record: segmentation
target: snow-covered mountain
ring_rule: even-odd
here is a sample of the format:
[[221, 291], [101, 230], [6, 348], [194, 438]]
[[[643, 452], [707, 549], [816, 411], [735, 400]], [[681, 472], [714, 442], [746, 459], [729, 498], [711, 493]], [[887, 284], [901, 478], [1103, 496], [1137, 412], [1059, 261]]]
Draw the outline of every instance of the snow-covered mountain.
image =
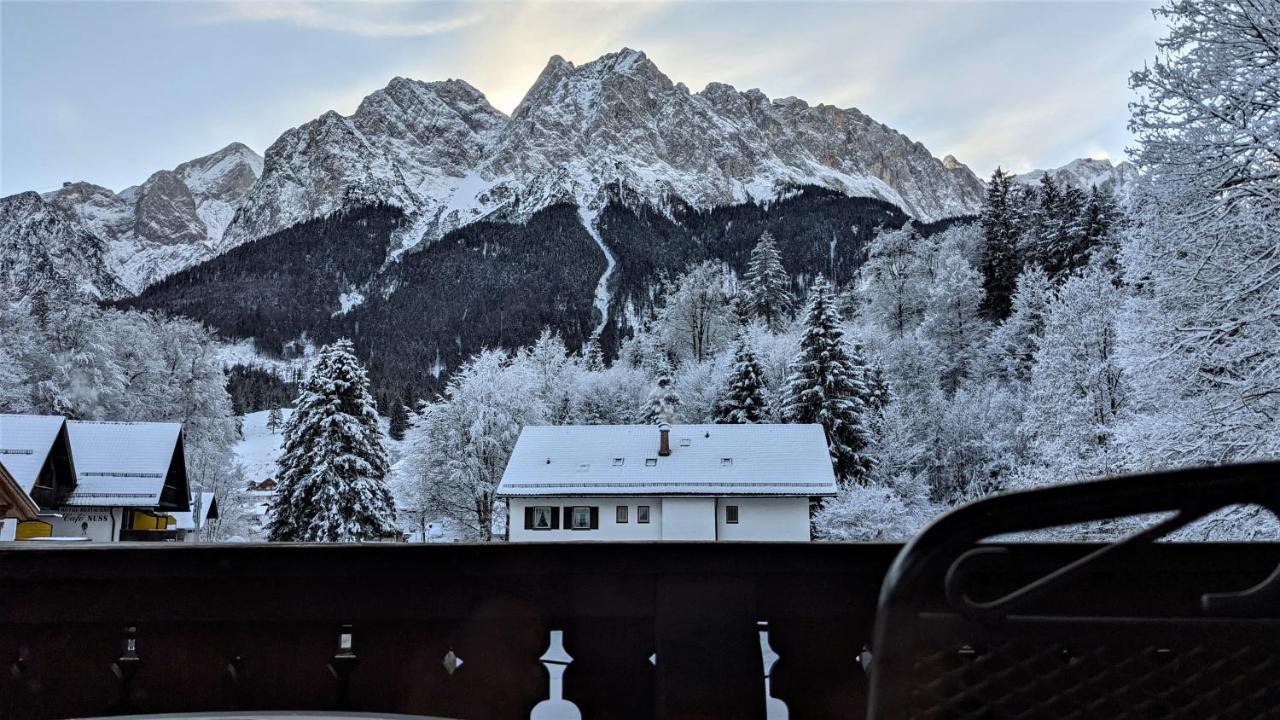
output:
[[283, 134], [266, 152], [264, 172], [227, 231], [227, 242], [238, 244], [359, 203], [381, 202], [403, 208], [412, 220], [408, 244], [484, 218], [522, 221], [555, 202], [570, 201], [592, 212], [604, 205], [610, 184], [624, 186], [629, 200], [664, 210], [676, 202], [702, 207], [771, 200], [801, 185], [819, 185], [850, 195], [886, 199], [923, 221], [976, 213], [984, 188], [964, 165], [937, 160], [921, 145], [857, 111], [791, 99], [771, 100], [757, 90], [740, 91], [716, 82], [696, 94], [665, 76], [644, 53], [627, 49], [579, 66], [554, 56], [510, 117], [493, 108], [479, 91], [461, 80], [427, 83], [399, 78], [366, 98], [349, 118], [332, 112]]
[[[624, 50], [579, 66], [554, 56], [510, 117], [490, 105], [481, 92], [460, 79], [429, 83], [399, 77], [367, 97], [350, 117], [331, 112], [282, 134], [261, 157], [240, 143], [153, 175], [142, 184], [117, 192], [86, 182], [69, 183], [43, 196], [44, 206], [26, 200], [9, 203], [9, 211], [29, 244], [39, 238], [34, 229], [49, 227], [55, 255], [67, 237], [86, 237], [82, 255], [98, 258], [113, 282], [89, 281], [104, 298], [134, 294], [162, 278], [219, 255], [236, 246], [336, 212], [376, 204], [398, 206], [408, 217], [392, 253], [482, 219], [523, 223], [539, 211], [562, 201], [578, 205], [588, 225], [612, 196], [672, 217], [677, 206], [708, 208], [784, 197], [803, 186], [821, 186], [849, 196], [882, 199], [925, 221], [976, 213], [985, 187], [969, 169], [949, 156], [939, 161], [920, 144], [854, 110], [810, 104], [795, 98], [771, 100], [757, 90], [740, 91], [717, 82], [696, 93], [666, 77], [643, 52]], [[55, 229], [39, 220], [51, 209], [61, 218]], [[21, 208], [40, 217], [18, 217]]]
[[68, 290], [95, 299], [118, 297], [126, 293], [108, 267], [106, 260], [108, 249], [105, 243], [73, 218], [66, 217], [59, 209], [35, 192], [25, 192], [0, 199], [0, 288], [9, 290], [16, 299], [25, 299], [43, 291], [52, 294], [59, 294]]
[[1137, 167], [1126, 160], [1114, 165], [1110, 160], [1104, 159], [1080, 158], [1061, 167], [1047, 170], [1039, 169], [1017, 175], [1014, 179], [1016, 183], [1031, 185], [1038, 184], [1045, 175], [1049, 174], [1056, 183], [1087, 191], [1094, 187], [1114, 192], [1118, 197], [1126, 197], [1139, 174]]
[[127, 292], [137, 292], [155, 280], [219, 254], [227, 247], [221, 240], [235, 212], [262, 171], [262, 158], [244, 144], [234, 143], [214, 153], [184, 163], [171, 170], [157, 171], [142, 184], [117, 192], [86, 182], [65, 183], [61, 189], [43, 195], [47, 203], [107, 245], [106, 264]]

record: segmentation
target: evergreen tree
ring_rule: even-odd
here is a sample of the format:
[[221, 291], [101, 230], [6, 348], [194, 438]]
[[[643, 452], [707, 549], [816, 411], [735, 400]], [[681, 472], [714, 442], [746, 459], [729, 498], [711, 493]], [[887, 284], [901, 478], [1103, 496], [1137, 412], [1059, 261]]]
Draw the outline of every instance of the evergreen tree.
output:
[[835, 473], [843, 481], [864, 482], [873, 465], [870, 450], [873, 440], [870, 422], [870, 391], [846, 349], [833, 294], [825, 279], [819, 276], [813, 285], [805, 313], [805, 324], [799, 351], [791, 365], [784, 393], [783, 419], [790, 423], [818, 423], [824, 427]]
[[269, 412], [266, 423], [266, 427], [273, 435], [281, 427], [283, 420], [281, 409], [277, 406], [273, 406]]
[[270, 506], [269, 537], [276, 541], [358, 541], [388, 536], [395, 532], [395, 505], [385, 480], [389, 465], [380, 434], [377, 409], [370, 395], [367, 377], [348, 340], [341, 339], [323, 348], [298, 397], [293, 413], [285, 425], [284, 451], [278, 460], [277, 493]]
[[640, 415], [639, 422], [645, 424], [674, 423], [677, 415], [677, 410], [682, 401], [673, 386], [673, 371], [668, 363], [662, 362], [659, 368], [654, 387]]
[[403, 440], [409, 425], [409, 421], [407, 409], [404, 403], [399, 399], [394, 399], [391, 404], [391, 410], [388, 433], [390, 438], [397, 441]]
[[1012, 300], [1012, 311], [1009, 317], [994, 330], [987, 344], [986, 362], [988, 374], [1008, 383], [1026, 383], [1030, 381], [1036, 353], [1043, 333], [1045, 316], [1048, 305], [1053, 296], [1053, 287], [1047, 274], [1037, 265], [1031, 265], [1019, 275], [1016, 291]]
[[767, 327], [775, 332], [782, 329], [791, 305], [790, 280], [782, 264], [780, 252], [772, 235], [765, 231], [752, 251], [744, 284], [744, 290], [750, 312], [762, 320]]
[[985, 339], [987, 325], [979, 315], [978, 310], [982, 300], [981, 277], [953, 247], [944, 247], [939, 250], [935, 259], [935, 274], [928, 293], [925, 316], [919, 327], [920, 336], [932, 351], [930, 360], [936, 369], [941, 386], [948, 398], [954, 396], [962, 381], [970, 377], [973, 357]]
[[877, 366], [873, 367], [867, 360], [865, 350], [862, 343], [855, 341], [849, 345], [849, 356], [852, 364], [857, 370], [857, 375], [867, 387], [866, 403], [872, 414], [880, 413], [892, 401], [892, 391], [884, 376], [883, 368]]
[[588, 371], [595, 372], [599, 372], [605, 370], [605, 364], [602, 350], [598, 339], [593, 339], [586, 344], [585, 349], [585, 367]]
[[745, 333], [740, 333], [734, 357], [734, 365], [728, 380], [725, 394], [716, 405], [716, 422], [723, 424], [755, 424], [763, 421], [767, 411], [767, 404], [763, 372], [748, 343]]
[[1013, 194], [1012, 176], [998, 167], [991, 177], [981, 216], [981, 222], [986, 239], [982, 270], [985, 294], [982, 309], [987, 318], [997, 321], [1002, 320], [1011, 312], [1011, 301], [1020, 267], [1018, 244], [1019, 231]]

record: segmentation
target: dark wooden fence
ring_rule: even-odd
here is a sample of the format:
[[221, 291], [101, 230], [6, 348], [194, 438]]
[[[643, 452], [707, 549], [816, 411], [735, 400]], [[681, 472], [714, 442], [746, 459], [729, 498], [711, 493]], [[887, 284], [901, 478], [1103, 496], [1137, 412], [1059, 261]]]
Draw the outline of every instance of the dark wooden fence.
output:
[[[0, 550], [0, 717], [17, 719], [92, 716], [112, 713], [332, 709], [474, 718], [528, 718], [532, 712], [554, 709], [554, 678], [563, 672], [563, 699], [587, 718], [761, 718], [784, 702], [791, 718], [860, 718], [865, 716], [869, 688], [863, 653], [871, 641], [880, 586], [899, 546], [858, 544], [582, 544], [553, 545], [331, 546], [156, 546], [6, 547]], [[1239, 588], [1275, 567], [1276, 545], [1141, 547], [1138, 562], [1176, 573], [1185, 586]], [[1000, 590], [1087, 552], [1091, 546], [1023, 546], [1002, 571], [968, 581]], [[1053, 601], [1063, 608], [1131, 603], [1146, 592], [1120, 573], [1102, 574], [1096, 581], [1065, 589]], [[761, 622], [777, 658], [766, 684]]]

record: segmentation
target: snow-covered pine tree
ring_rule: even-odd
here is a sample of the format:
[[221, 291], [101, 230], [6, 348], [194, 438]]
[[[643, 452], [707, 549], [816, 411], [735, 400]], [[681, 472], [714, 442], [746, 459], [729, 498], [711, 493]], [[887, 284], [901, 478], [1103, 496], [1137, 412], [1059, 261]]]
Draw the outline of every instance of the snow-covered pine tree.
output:
[[646, 424], [675, 423], [678, 410], [681, 400], [674, 387], [673, 380], [673, 371], [668, 363], [664, 362], [659, 367], [654, 386], [639, 417], [639, 423]]
[[716, 404], [716, 422], [723, 424], [754, 424], [763, 422], [767, 412], [767, 402], [763, 372], [750, 346], [745, 331], [739, 335], [734, 357], [734, 365], [731, 371], [724, 394]]
[[587, 342], [584, 347], [584, 361], [585, 369], [590, 372], [602, 372], [605, 368], [605, 363], [603, 353], [598, 339], [592, 339]]
[[1020, 256], [1018, 251], [1019, 227], [1013, 194], [1012, 175], [998, 167], [991, 177], [981, 215], [981, 222], [986, 239], [982, 271], [984, 278], [985, 297], [982, 307], [984, 314], [990, 319], [998, 321], [1006, 318], [1011, 310], [1011, 301], [1020, 267]]
[[789, 423], [817, 423], [824, 427], [836, 476], [843, 482], [864, 482], [874, 464], [870, 452], [874, 439], [870, 422], [870, 391], [848, 354], [840, 325], [841, 320], [835, 306], [835, 298], [826, 280], [819, 275], [811, 289], [805, 313], [804, 329], [798, 353], [792, 363], [784, 392], [783, 419]]
[[982, 277], [959, 253], [956, 247], [947, 246], [939, 249], [935, 259], [935, 271], [926, 302], [926, 311], [918, 332], [932, 351], [931, 361], [937, 370], [940, 386], [949, 398], [954, 396], [964, 380], [970, 377], [974, 357], [986, 338], [988, 324], [978, 315], [982, 297]]
[[780, 252], [771, 233], [765, 231], [752, 251], [744, 283], [744, 291], [750, 312], [774, 332], [781, 330], [785, 323], [791, 306], [790, 279], [783, 266]]
[[273, 406], [270, 410], [267, 417], [266, 424], [267, 430], [273, 434], [279, 430], [283, 422], [283, 417], [282, 412], [279, 406]]
[[1124, 224], [1122, 215], [1113, 192], [1100, 190], [1095, 186], [1091, 191], [1085, 205], [1081, 220], [1081, 247], [1084, 255], [1074, 259], [1079, 267], [1085, 265], [1094, 258], [1105, 264], [1108, 269], [1118, 275], [1116, 261], [1120, 232]]
[[987, 374], [1007, 383], [1026, 383], [1030, 381], [1032, 369], [1044, 326], [1044, 320], [1048, 305], [1053, 296], [1053, 288], [1048, 276], [1038, 265], [1031, 265], [1020, 274], [1012, 301], [1012, 314], [996, 328], [988, 340], [985, 360]]
[[409, 423], [408, 411], [404, 403], [401, 399], [397, 398], [391, 402], [391, 411], [389, 419], [388, 434], [392, 440], [400, 441], [404, 439]]
[[395, 505], [385, 480], [389, 465], [380, 434], [377, 410], [369, 392], [367, 374], [356, 358], [350, 341], [342, 338], [323, 348], [298, 396], [293, 413], [285, 425], [283, 453], [278, 460], [277, 493], [270, 506], [268, 536], [275, 541], [351, 542], [384, 537], [395, 533]]
[[881, 412], [892, 400], [892, 392], [881, 367], [872, 365], [867, 362], [865, 348], [861, 342], [854, 341], [848, 345], [849, 356], [852, 364], [858, 371], [858, 376], [867, 387], [866, 403], [870, 411], [874, 414]]

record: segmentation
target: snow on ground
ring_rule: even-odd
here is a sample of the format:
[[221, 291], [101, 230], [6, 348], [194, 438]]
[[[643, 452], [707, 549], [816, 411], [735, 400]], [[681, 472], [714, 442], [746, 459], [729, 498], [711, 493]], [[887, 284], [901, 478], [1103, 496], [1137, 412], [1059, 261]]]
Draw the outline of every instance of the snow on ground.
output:
[[284, 378], [292, 377], [295, 370], [304, 375], [309, 368], [316, 349], [313, 343], [304, 340], [303, 351], [299, 357], [288, 359], [273, 358], [260, 353], [249, 338], [233, 341], [224, 341], [218, 348], [218, 356], [222, 366], [226, 368], [241, 365], [269, 370]]
[[607, 265], [596, 286], [594, 303], [597, 310], [600, 314], [600, 319], [592, 334], [594, 338], [599, 336], [607, 324], [610, 299], [608, 283], [616, 267], [616, 259], [602, 239], [596, 226], [597, 214], [586, 209], [586, 203], [579, 202], [578, 211], [582, 224], [588, 233], [604, 254]]
[[[247, 479], [256, 484], [276, 476], [276, 461], [282, 451], [283, 435], [283, 426], [274, 432], [267, 429], [268, 410], [243, 415], [242, 438], [234, 447], [235, 460], [244, 468]], [[282, 409], [282, 426], [292, 414], [292, 409]]]
[[344, 315], [365, 302], [366, 298], [362, 292], [356, 289], [353, 289], [347, 292], [341, 293], [339, 297], [340, 309], [332, 314], [333, 317], [338, 317]]

